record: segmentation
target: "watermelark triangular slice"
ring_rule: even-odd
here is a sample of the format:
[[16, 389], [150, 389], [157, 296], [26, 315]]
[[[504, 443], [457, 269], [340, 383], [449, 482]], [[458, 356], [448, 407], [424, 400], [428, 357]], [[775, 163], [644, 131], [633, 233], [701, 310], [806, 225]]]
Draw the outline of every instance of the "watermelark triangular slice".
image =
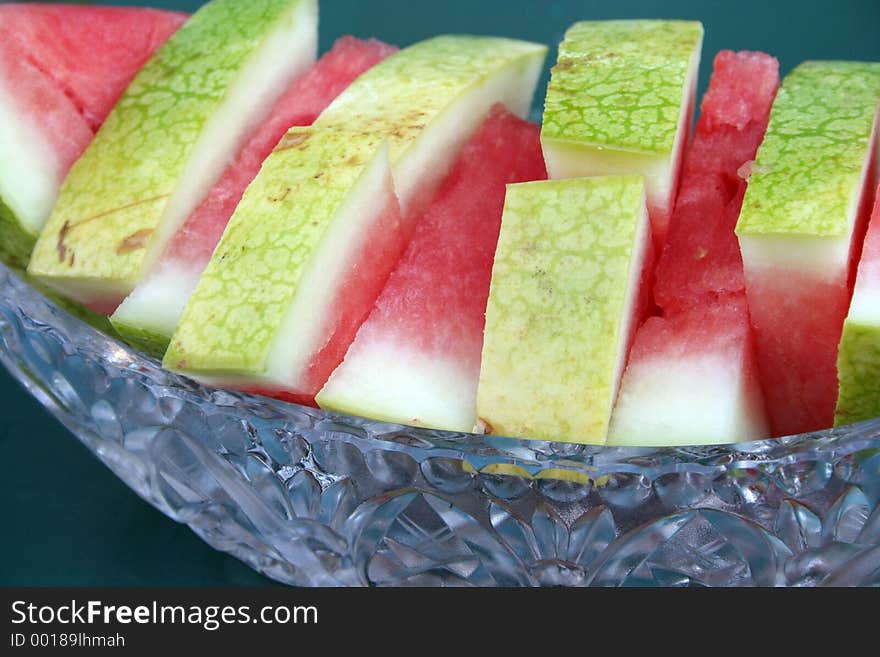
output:
[[860, 250], [876, 178], [875, 159], [878, 107], [880, 100], [880, 63], [840, 62], [806, 62], [787, 75], [772, 108], [768, 129], [752, 170], [736, 231], [742, 252], [748, 301], [757, 343], [758, 362], [772, 432], [779, 437], [831, 427], [838, 394], [837, 366], [838, 346], [851, 295], [851, 271]]
[[544, 46], [510, 39], [446, 35], [411, 46], [371, 69], [341, 94], [311, 127], [289, 131], [246, 192], [184, 312], [165, 357], [164, 365], [210, 384], [256, 390], [309, 404], [340, 362], [399, 259], [420, 213], [427, 207], [466, 140], [479, 127], [493, 105], [500, 102], [522, 116], [527, 113], [546, 50]]
[[126, 340], [160, 357], [164, 352], [186, 304], [245, 190], [259, 171], [263, 162], [291, 126], [309, 126], [340, 92], [366, 70], [397, 50], [378, 41], [364, 41], [345, 36], [306, 73], [294, 81], [274, 106], [270, 115], [249, 134], [242, 149], [201, 203], [175, 234], [151, 270], [113, 314], [111, 320], [116, 329]]
[[880, 416], [880, 187], [878, 187], [873, 211], [863, 249], [852, 301], [843, 329], [838, 358], [839, 393], [835, 415], [835, 425], [842, 425], [869, 420]]
[[184, 21], [186, 14], [149, 9], [13, 3], [0, 5], [0, 181], [0, 259], [13, 266], [25, 268], [38, 235], [47, 220], [64, 176], [92, 139], [96, 131], [138, 70]]
[[634, 331], [640, 320], [640, 289], [646, 267], [645, 254], [649, 252], [650, 236], [642, 176], [610, 176], [517, 184], [508, 188], [489, 296], [477, 404], [479, 426], [490, 433], [518, 437], [595, 444], [605, 444], [612, 409]]
[[580, 21], [567, 30], [547, 92], [543, 121], [542, 140], [549, 177], [564, 178], [613, 174], [641, 174], [645, 176], [654, 242], [658, 252], [664, 243], [668, 222], [674, 206], [681, 156], [691, 129], [703, 34], [702, 24], [696, 22], [660, 20]]
[[468, 142], [428, 211], [419, 221], [410, 244], [348, 352], [316, 398], [322, 408], [393, 422], [469, 433], [476, 424], [476, 394], [487, 298], [507, 183], [546, 179], [538, 126], [498, 108]]
[[766, 129], [770, 110], [779, 84], [778, 61], [762, 53], [724, 51], [717, 56], [693, 141], [685, 156], [681, 187], [664, 250], [657, 267], [654, 297], [664, 316], [651, 318], [638, 330], [613, 414], [608, 444], [622, 445], [718, 444], [766, 438], [768, 432], [744, 287], [743, 268], [735, 230], [746, 186], [744, 173], [755, 156]]
[[189, 214], [194, 210], [234, 156], [247, 132], [266, 116], [291, 79], [305, 71], [314, 62], [317, 44], [317, 8], [314, 0], [214, 0], [201, 8], [154, 56], [137, 75], [92, 142], [65, 179], [58, 202], [34, 250], [28, 272], [59, 291], [97, 311], [112, 312], [139, 281]]

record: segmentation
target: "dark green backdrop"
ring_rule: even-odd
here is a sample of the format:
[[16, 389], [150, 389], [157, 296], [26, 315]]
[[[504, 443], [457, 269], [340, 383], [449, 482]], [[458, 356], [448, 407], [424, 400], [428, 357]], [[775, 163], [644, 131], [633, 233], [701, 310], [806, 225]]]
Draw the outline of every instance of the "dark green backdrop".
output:
[[[0, 394], [3, 422], [0, 431], [0, 463], [4, 463], [0, 485], [3, 516], [0, 543], [0, 584], [37, 585], [209, 585], [269, 583], [236, 560], [212, 550], [185, 527], [175, 524], [138, 499], [2, 371], [0, 375]], [[440, 32], [463, 32], [505, 35], [556, 44], [569, 24], [579, 19], [658, 17], [701, 19], [707, 28], [701, 81], [705, 87], [713, 53], [722, 48], [765, 50], [779, 57], [784, 72], [806, 58], [880, 60], [880, 0], [839, 0], [835, 2], [772, 0], [639, 2], [635, 0], [592, 0], [543, 2], [538, 0], [326, 0], [322, 1], [321, 48], [326, 50], [337, 35], [375, 36], [402, 46]], [[200, 2], [154, 1], [153, 6], [193, 10]], [[543, 95], [543, 84], [538, 94], [538, 106]]]

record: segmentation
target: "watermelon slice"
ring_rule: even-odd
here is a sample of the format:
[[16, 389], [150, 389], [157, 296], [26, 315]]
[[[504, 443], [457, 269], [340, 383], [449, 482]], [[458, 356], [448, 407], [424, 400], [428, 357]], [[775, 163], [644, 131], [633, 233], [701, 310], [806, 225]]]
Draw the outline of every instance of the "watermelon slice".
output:
[[862, 253], [852, 302], [844, 325], [838, 359], [839, 392], [834, 423], [841, 425], [868, 420], [880, 416], [880, 187], [878, 187], [874, 207]]
[[479, 426], [490, 433], [517, 437], [599, 444], [605, 443], [611, 413], [634, 329], [640, 321], [639, 288], [649, 264], [645, 258], [651, 243], [642, 176], [611, 176], [516, 184], [508, 187], [486, 314], [486, 325], [477, 400]]
[[240, 148], [246, 135], [266, 117], [291, 80], [305, 72], [315, 61], [317, 42], [317, 8], [315, 0], [213, 0], [202, 7], [157, 52], [133, 80], [95, 138], [67, 175], [58, 202], [34, 249], [28, 272], [49, 286], [96, 311], [111, 313], [150, 269], [176, 231], [201, 202]]
[[767, 437], [768, 431], [754, 353], [754, 346], [745, 294], [732, 295], [722, 303], [710, 303], [676, 313], [669, 317], [650, 317], [637, 333], [613, 415], [608, 445], [661, 446], [728, 443]]
[[56, 200], [61, 182], [76, 159], [80, 156], [135, 74], [186, 19], [186, 14], [159, 10], [42, 4], [4, 4], [0, 6], [0, 152], [4, 153], [0, 163], [0, 258], [16, 267], [26, 267], [33, 245]]
[[640, 174], [645, 176], [654, 242], [658, 254], [663, 245], [677, 190], [681, 157], [691, 130], [703, 33], [702, 25], [698, 22], [645, 20], [578, 22], [567, 31], [549, 85], [545, 105], [542, 140], [550, 178], [561, 178], [615, 174]]
[[492, 37], [443, 36], [416, 44], [379, 63], [344, 91], [310, 128], [293, 128], [282, 140], [245, 193], [182, 316], [164, 359], [164, 365], [214, 385], [259, 391], [312, 404], [315, 397], [342, 359], [404, 250], [420, 213], [427, 207], [465, 142], [476, 131], [493, 105], [501, 101], [519, 115], [527, 113], [546, 50], [542, 45]]
[[310, 125], [333, 99], [362, 73], [397, 50], [378, 41], [363, 41], [350, 37], [343, 37], [304, 75], [296, 80], [276, 103], [268, 119], [254, 129], [235, 160], [169, 243], [164, 253], [148, 275], [123, 302], [111, 319], [118, 332], [128, 340], [159, 356], [163, 354], [186, 303], [247, 186], [257, 174], [263, 162], [290, 127]]
[[497, 106], [478, 132], [470, 139], [427, 213], [418, 222], [412, 241], [344, 359], [316, 398], [322, 408], [394, 422], [457, 431], [472, 431], [476, 423], [476, 395], [487, 297], [507, 183], [546, 179], [538, 126], [520, 119]]
[[781, 436], [822, 429], [832, 425], [838, 393], [837, 364], [839, 342], [850, 299], [853, 265], [860, 251], [876, 177], [874, 169], [880, 84], [880, 63], [836, 62], [808, 62], [797, 67], [785, 80], [773, 107], [768, 130], [753, 167], [737, 229], [743, 257], [748, 301], [756, 337], [759, 368], [773, 435]]
[[630, 445], [719, 444], [767, 437], [767, 428], [750, 327], [741, 256], [734, 231], [745, 191], [747, 170], [764, 136], [771, 107], [779, 84], [778, 61], [760, 53], [722, 51], [717, 57], [692, 144], [686, 155], [682, 184], [665, 248], [657, 268], [654, 298], [663, 311], [663, 317], [651, 318], [638, 332], [612, 419], [609, 444]]

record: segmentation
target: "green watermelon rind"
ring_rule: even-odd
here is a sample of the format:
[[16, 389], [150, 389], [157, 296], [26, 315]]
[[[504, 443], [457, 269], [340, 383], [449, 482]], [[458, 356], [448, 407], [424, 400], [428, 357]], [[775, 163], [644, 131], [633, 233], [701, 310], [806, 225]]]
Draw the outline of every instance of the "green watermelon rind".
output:
[[12, 267], [18, 269], [27, 269], [31, 253], [36, 242], [37, 237], [26, 231], [11, 209], [5, 203], [0, 196], [0, 260]]
[[673, 153], [688, 75], [703, 40], [703, 25], [695, 21], [643, 20], [577, 22], [566, 32], [547, 92], [541, 141], [571, 148], [609, 149], [623, 152], [668, 155]]
[[611, 176], [513, 184], [509, 185], [488, 300], [476, 413], [492, 434], [604, 445], [622, 369], [635, 289], [642, 270], [647, 223], [644, 182], [642, 176]]
[[786, 77], [774, 103], [766, 136], [758, 151], [736, 229], [737, 235], [758, 237], [791, 236], [826, 238], [846, 237], [852, 230], [849, 220], [854, 195], [859, 192], [880, 101], [880, 63], [829, 61], [812, 61], [801, 64]]
[[880, 380], [877, 376], [877, 364], [880, 360], [880, 326], [847, 319], [845, 323], [838, 358], [838, 371], [840, 384], [838, 401], [835, 413], [835, 426], [841, 426], [869, 420], [880, 416]]
[[108, 317], [108, 324], [111, 324], [117, 334], [121, 336], [124, 341], [147, 354], [161, 360], [166, 351], [170, 341], [169, 337], [148, 329], [142, 326], [138, 326], [128, 323], [115, 320], [111, 323]]

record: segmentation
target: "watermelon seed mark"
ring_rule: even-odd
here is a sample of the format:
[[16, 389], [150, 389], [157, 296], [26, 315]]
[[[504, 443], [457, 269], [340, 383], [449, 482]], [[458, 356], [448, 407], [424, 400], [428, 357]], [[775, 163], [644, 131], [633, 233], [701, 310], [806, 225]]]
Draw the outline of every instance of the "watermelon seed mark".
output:
[[145, 228], [137, 231], [123, 239], [116, 248], [117, 255], [123, 255], [146, 247], [154, 230], [149, 228]]
[[67, 258], [68, 249], [65, 241], [71, 226], [69, 221], [65, 221], [60, 230], [59, 233], [56, 247], [60, 264], [64, 263]]
[[285, 200], [291, 192], [291, 188], [287, 187], [283, 192], [277, 195], [273, 196], [267, 196], [268, 200], [273, 203], [279, 203]]
[[44, 65], [39, 61], [31, 53], [27, 53], [24, 58], [37, 72], [41, 74], [53, 83], [70, 102], [73, 106], [75, 110], [86, 123], [93, 134], [100, 128], [101, 122], [88, 115], [85, 105], [72, 88], [61, 78], [54, 75], [52, 70]]

